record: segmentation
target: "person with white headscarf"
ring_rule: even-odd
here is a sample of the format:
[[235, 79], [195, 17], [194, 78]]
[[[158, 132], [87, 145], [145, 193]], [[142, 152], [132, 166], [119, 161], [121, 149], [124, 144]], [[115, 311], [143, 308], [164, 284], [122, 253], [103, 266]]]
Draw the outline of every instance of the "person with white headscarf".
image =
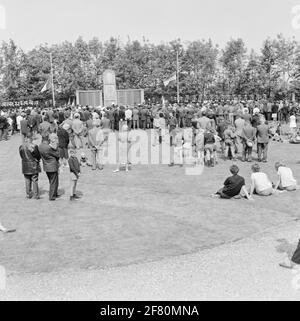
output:
[[83, 137], [84, 125], [82, 121], [80, 119], [80, 115], [79, 113], [75, 113], [74, 115], [74, 119], [72, 124], [72, 128], [74, 135], [75, 144], [77, 149], [83, 148]]

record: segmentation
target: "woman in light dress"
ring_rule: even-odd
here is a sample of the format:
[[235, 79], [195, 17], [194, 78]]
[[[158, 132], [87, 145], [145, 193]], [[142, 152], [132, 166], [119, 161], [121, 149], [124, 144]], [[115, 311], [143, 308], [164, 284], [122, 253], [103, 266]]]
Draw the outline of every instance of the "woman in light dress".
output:
[[125, 169], [127, 173], [129, 170], [129, 156], [128, 158], [129, 151], [132, 141], [131, 135], [128, 131], [128, 127], [125, 123], [118, 135], [119, 151], [119, 159], [116, 170], [113, 172], [116, 173], [120, 171], [120, 165], [125, 166]]
[[297, 126], [296, 117], [293, 113], [290, 117], [290, 122], [289, 127], [290, 125], [291, 134], [294, 136], [297, 132]]

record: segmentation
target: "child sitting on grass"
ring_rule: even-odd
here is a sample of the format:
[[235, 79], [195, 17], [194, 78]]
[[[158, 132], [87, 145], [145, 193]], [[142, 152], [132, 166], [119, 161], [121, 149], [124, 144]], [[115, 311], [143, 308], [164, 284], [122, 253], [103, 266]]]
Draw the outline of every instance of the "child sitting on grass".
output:
[[80, 176], [80, 163], [77, 157], [76, 158], [76, 153], [74, 148], [71, 148], [69, 152], [70, 153], [70, 157], [68, 161], [70, 172], [71, 188], [70, 201], [73, 201], [79, 199], [79, 198], [76, 194], [76, 189], [78, 180]]
[[249, 195], [249, 194], [245, 186], [245, 179], [242, 177], [238, 175], [239, 171], [239, 169], [237, 165], [233, 165], [230, 167], [230, 171], [232, 175], [226, 179], [224, 183], [224, 187], [220, 189], [217, 193], [211, 195], [211, 197], [216, 198], [228, 199], [235, 198], [242, 198], [246, 197], [249, 200], [253, 200]]
[[299, 131], [295, 131], [293, 135], [291, 135], [289, 139], [289, 143], [294, 144], [300, 144], [300, 131], [298, 130]]
[[280, 122], [271, 122], [270, 125], [270, 133], [273, 141], [282, 142], [283, 142], [283, 140], [281, 136], [281, 126]]
[[278, 180], [276, 184], [275, 185], [274, 189], [277, 190], [277, 189], [283, 191], [283, 190], [290, 191], [295, 191], [300, 187], [298, 187], [296, 179], [294, 178], [292, 170], [283, 164], [279, 162], [275, 162], [275, 169], [278, 175]]

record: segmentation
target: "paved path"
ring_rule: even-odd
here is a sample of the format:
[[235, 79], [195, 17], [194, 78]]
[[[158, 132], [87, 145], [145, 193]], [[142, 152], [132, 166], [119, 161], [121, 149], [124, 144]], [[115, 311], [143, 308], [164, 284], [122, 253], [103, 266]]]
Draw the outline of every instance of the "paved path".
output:
[[0, 300], [133, 300], [300, 300], [300, 270], [294, 272], [279, 267], [278, 263], [285, 257], [285, 253], [291, 253], [295, 247], [299, 238], [300, 222], [295, 222], [286, 226], [282, 226], [234, 243], [224, 245], [194, 254], [175, 257], [156, 262], [109, 269], [74, 272], [47, 273], [34, 275], [10, 276], [7, 280], [7, 287], [5, 291], [0, 291]]

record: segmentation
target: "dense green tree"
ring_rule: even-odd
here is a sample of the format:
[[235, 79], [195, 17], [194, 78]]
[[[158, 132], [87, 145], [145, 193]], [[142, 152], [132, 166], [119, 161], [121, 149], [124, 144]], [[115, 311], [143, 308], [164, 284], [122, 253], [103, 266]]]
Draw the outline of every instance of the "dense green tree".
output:
[[300, 51], [299, 42], [294, 39], [286, 39], [281, 34], [274, 39], [267, 39], [263, 44], [260, 52], [248, 52], [242, 39], [231, 39], [222, 51], [209, 40], [197, 40], [183, 44], [179, 39], [169, 42], [155, 45], [144, 38], [142, 42], [129, 40], [124, 44], [117, 38], [111, 38], [103, 43], [97, 38], [86, 41], [80, 36], [74, 43], [66, 41], [62, 43], [50, 46], [46, 44], [38, 46], [26, 53], [11, 40], [0, 45], [0, 88], [1, 100], [30, 99], [51, 99], [51, 92], [41, 93], [41, 89], [50, 76], [50, 51], [53, 58], [54, 84], [57, 99], [67, 101], [75, 96], [76, 89], [102, 89], [102, 74], [107, 69], [113, 69], [116, 73], [117, 86], [121, 89], [126, 88], [145, 88], [145, 98], [152, 98], [161, 99], [163, 95], [167, 100], [176, 100], [176, 82], [171, 82], [168, 86], [164, 86], [164, 81], [177, 71], [177, 52], [179, 59], [179, 73], [180, 95], [183, 99], [196, 100], [207, 95], [252, 95], [279, 96], [288, 97], [294, 92], [300, 96]]

